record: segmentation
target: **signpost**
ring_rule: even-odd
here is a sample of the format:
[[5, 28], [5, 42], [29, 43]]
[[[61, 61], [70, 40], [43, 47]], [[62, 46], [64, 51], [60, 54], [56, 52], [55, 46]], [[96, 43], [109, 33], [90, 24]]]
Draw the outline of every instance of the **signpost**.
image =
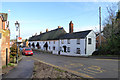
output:
[[15, 24], [16, 28], [16, 43], [17, 47], [16, 58], [16, 63], [18, 63], [18, 36], [19, 32], [18, 34], [19, 28], [19, 24], [17, 20]]
[[17, 42], [22, 42], [22, 38], [20, 37], [18, 37], [17, 40]]

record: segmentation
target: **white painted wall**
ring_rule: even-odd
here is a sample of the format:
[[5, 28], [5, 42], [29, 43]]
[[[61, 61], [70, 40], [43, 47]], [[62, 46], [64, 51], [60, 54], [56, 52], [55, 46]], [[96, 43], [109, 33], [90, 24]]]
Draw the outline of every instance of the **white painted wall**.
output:
[[60, 39], [60, 47], [62, 48], [63, 52], [61, 50], [61, 55], [64, 54], [65, 54], [63, 46], [67, 45], [66, 46], [66, 47], [70, 47], [70, 52], [66, 52], [66, 54], [71, 54], [69, 55], [74, 54], [72, 55], [77, 54], [78, 56], [77, 52], [77, 48], [80, 48], [80, 52], [81, 54], [80, 55], [85, 55], [85, 39], [80, 39], [80, 44], [77, 44], [77, 39], [70, 39], [70, 44], [67, 43], [67, 39], [64, 39], [63, 42], [64, 40], [64, 44], [61, 43], [62, 39], [61, 41]]
[[[95, 31], [91, 31], [86, 37], [87, 41], [85, 43], [85, 39], [80, 39], [80, 44], [77, 44], [77, 39], [70, 39], [70, 44], [68, 44], [67, 39], [63, 39], [64, 43], [62, 45], [61, 41], [63, 40], [55, 40], [44, 41], [29, 41], [30, 44], [31, 42], [31, 46], [33, 42], [34, 42], [35, 46], [36, 50], [37, 48], [36, 46], [37, 42], [39, 42], [40, 47], [41, 45], [41, 50], [45, 50], [45, 48], [43, 47], [46, 42], [48, 43], [48, 51], [52, 51], [54, 55], [55, 54], [58, 54], [59, 50], [60, 52], [60, 54], [63, 55], [69, 55], [73, 56], [71, 55], [76, 56], [84, 56], [93, 55], [91, 54], [95, 51], [96, 45], [96, 36], [94, 32]], [[63, 46], [70, 47], [70, 52], [67, 51], [67, 47], [66, 49], [66, 52], [64, 52], [64, 50]], [[91, 38], [92, 40], [92, 44], [88, 44], [88, 38]], [[80, 54], [77, 54], [77, 48], [80, 48]], [[85, 52], [85, 44], [86, 46], [86, 55]], [[53, 50], [53, 46], [55, 46], [55, 50]], [[62, 50], [63, 51], [60, 51], [60, 46]], [[55, 45], [54, 42], [54, 41], [55, 41]], [[50, 50], [49, 48], [50, 46]]]
[[[96, 35], [94, 31], [92, 31], [87, 35], [87, 39], [86, 50], [86, 55], [92, 55], [93, 51], [94, 52], [96, 48]], [[92, 44], [88, 44], [88, 38], [91, 38], [92, 40]]]
[[[60, 41], [56, 40], [49, 40], [49, 41], [30, 41], [28, 42], [32, 45], [33, 42], [34, 42], [35, 46], [35, 50], [36, 49], [38, 48], [36, 46], [37, 42], [39, 42], [39, 44], [41, 48], [40, 50], [45, 50], [44, 46], [46, 42], [48, 43], [48, 51], [59, 51], [59, 44], [58, 46], [59, 42]], [[55, 47], [55, 50], [53, 50], [53, 47]], [[55, 41], [55, 45], [54, 42], [54, 41]], [[33, 48], [32, 46], [30, 47]], [[49, 48], [50, 46], [50, 50]], [[50, 43], [49, 44], [49, 42], [50, 42]]]

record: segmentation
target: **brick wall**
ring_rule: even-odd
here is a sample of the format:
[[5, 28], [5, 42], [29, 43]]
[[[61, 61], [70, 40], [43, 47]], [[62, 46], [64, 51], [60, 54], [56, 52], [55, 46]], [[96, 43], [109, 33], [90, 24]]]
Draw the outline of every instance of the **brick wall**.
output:
[[[8, 57], [7, 55], [8, 59], [7, 61], [8, 61], [9, 64], [10, 60], [10, 31], [6, 29], [5, 28], [5, 22], [2, 22], [1, 17], [0, 19], [0, 33], [2, 33], [1, 44], [1, 55], [2, 61], [2, 65], [6, 65], [6, 49], [8, 49]], [[2, 25], [2, 23], [4, 28], [3, 30]]]

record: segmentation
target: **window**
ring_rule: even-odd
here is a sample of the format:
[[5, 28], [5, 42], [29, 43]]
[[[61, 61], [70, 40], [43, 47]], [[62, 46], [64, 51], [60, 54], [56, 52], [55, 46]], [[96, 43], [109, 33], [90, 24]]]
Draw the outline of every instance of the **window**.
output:
[[55, 40], [54, 43], [55, 45]]
[[77, 48], [76, 52], [78, 53], [76, 54], [80, 54], [80, 48]]
[[55, 50], [55, 46], [54, 45], [53, 50]]
[[70, 44], [70, 39], [69, 40], [68, 38], [67, 43]]
[[61, 40], [61, 44], [64, 44], [64, 40]]
[[25, 49], [25, 51], [30, 51], [32, 49]]
[[70, 52], [70, 47], [69, 48], [68, 46], [67, 51]]
[[80, 44], [80, 39], [77, 39], [77, 44]]
[[91, 38], [88, 38], [88, 44], [92, 44], [91, 41], [92, 41]]
[[50, 47], [49, 45], [49, 49], [50, 51]]

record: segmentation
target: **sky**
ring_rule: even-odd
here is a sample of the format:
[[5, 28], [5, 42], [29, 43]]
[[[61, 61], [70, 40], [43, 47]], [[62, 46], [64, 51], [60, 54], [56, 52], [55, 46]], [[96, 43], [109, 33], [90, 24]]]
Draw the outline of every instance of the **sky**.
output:
[[[15, 29], [15, 23], [17, 20], [20, 24], [21, 37], [24, 39], [31, 37], [32, 35], [36, 33], [39, 34], [41, 30], [43, 32], [45, 32], [47, 28], [49, 31], [55, 29], [59, 26], [61, 26], [67, 31], [65, 32], [69, 32], [69, 22], [72, 21], [74, 25], [74, 32], [86, 30], [92, 30], [96, 31], [94, 32], [99, 31], [99, 6], [101, 6], [102, 24], [104, 20], [108, 15], [106, 7], [109, 6], [111, 6], [113, 4], [117, 6], [117, 3], [115, 2], [3, 2], [1, 3], [0, 4], [0, 12], [4, 13], [8, 13], [8, 20], [10, 21], [10, 25], [11, 39], [15, 39], [16, 38]], [[10, 12], [7, 11], [10, 10]], [[117, 7], [116, 8], [117, 10]]]

